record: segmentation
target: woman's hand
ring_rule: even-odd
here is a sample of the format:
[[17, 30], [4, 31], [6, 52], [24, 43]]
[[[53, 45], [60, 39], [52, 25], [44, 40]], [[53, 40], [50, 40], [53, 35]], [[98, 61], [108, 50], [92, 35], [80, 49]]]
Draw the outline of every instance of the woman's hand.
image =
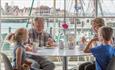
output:
[[98, 41], [98, 37], [93, 37], [95, 38], [91, 39], [92, 42], [97, 41]]
[[98, 42], [98, 38], [96, 37], [94, 37], [94, 38], [90, 40], [88, 44], [87, 44], [85, 49], [84, 50], [85, 53], [90, 53], [90, 49], [92, 48], [92, 44], [96, 42], [97, 40]]

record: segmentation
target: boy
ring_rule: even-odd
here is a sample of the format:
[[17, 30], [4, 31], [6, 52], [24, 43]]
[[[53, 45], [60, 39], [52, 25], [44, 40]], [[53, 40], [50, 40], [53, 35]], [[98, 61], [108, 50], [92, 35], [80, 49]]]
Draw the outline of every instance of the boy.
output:
[[99, 40], [99, 41], [101, 44], [100, 45], [93, 48], [91, 47], [93, 46], [87, 46], [84, 50], [85, 53], [90, 53], [91, 52], [94, 56], [96, 59], [96, 70], [106, 70], [106, 68], [110, 60], [114, 55], [115, 57], [115, 48], [112, 47], [111, 44], [112, 37], [113, 33], [113, 29], [109, 27], [105, 26], [101, 26], [103, 27], [99, 28], [98, 33], [98, 38], [95, 38], [90, 41], [91, 42]]

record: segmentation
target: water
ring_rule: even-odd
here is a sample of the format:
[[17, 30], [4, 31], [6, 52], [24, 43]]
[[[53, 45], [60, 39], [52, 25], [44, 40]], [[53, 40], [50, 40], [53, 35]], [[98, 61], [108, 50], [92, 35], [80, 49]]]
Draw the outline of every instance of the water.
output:
[[[3, 23], [2, 21], [1, 25], [1, 29], [2, 37], [3, 35], [5, 39], [6, 34], [8, 34], [10, 32], [15, 32], [16, 29], [19, 28], [23, 27], [29, 29], [32, 27], [30, 23], [28, 26], [29, 27], [26, 27], [27, 23], [28, 22], [16, 23], [15, 22], [9, 23]], [[44, 30], [49, 33], [50, 33], [50, 29], [51, 27], [54, 28], [54, 27], [57, 28], [58, 27], [59, 29], [58, 24], [58, 23], [53, 24], [55, 23], [48, 23], [50, 24], [45, 23]], [[54, 32], [58, 34], [58, 30], [57, 32]], [[5, 33], [5, 37], [4, 35]], [[10, 28], [12, 29], [9, 29]]]
[[[4, 33], [9, 33], [9, 28], [11, 28], [11, 32], [14, 32], [15, 30], [16, 29], [22, 27], [30, 29], [28, 28], [31, 28], [31, 24], [28, 25], [28, 27], [26, 27], [27, 23], [28, 22], [16, 23], [3, 23], [2, 21], [1, 26], [1, 31], [2, 35]], [[52, 27], [56, 27], [57, 28], [58, 27], [57, 23], [48, 23], [50, 24], [45, 23], [44, 30], [48, 32], [49, 34], [50, 30], [48, 30]]]
[[[28, 23], [1, 23], [1, 31], [2, 35], [4, 33], [9, 33], [9, 28], [11, 28], [11, 32], [14, 32], [16, 28], [25, 27], [26, 27], [26, 24]], [[30, 28], [30, 25], [29, 26]]]
[[[1, 33], [4, 34], [11, 32], [13, 32], [18, 28], [23, 27], [28, 29], [31, 28], [31, 24], [28, 25], [28, 27], [26, 27], [27, 22], [17, 23], [14, 22], [10, 23], [3, 23], [2, 21], [1, 26]], [[54, 41], [59, 41], [59, 37], [60, 38], [65, 38], [62, 36], [60, 37], [59, 35], [60, 33], [58, 32], [61, 31], [62, 34], [64, 32], [61, 30], [60, 29], [59, 25], [60, 24], [55, 22], [53, 23], [45, 23], [45, 25], [44, 30], [49, 33], [50, 33], [50, 29], [52, 26], [53, 30], [53, 33], [52, 31], [53, 36], [52, 37], [56, 40]], [[76, 41], [79, 41], [80, 40], [81, 32], [79, 34], [79, 31], [77, 32]], [[69, 28], [70, 28], [74, 29], [74, 25], [70, 25], [69, 23]], [[11, 30], [8, 29], [11, 28]], [[92, 35], [87, 35], [90, 36]], [[69, 32], [70, 34], [70, 31]], [[89, 34], [89, 31], [88, 32]]]

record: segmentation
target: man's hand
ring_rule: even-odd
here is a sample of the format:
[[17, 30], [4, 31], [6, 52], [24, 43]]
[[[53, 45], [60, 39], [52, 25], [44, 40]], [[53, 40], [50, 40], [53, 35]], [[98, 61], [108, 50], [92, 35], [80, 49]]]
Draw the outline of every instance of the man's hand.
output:
[[48, 38], [47, 45], [51, 47], [55, 46], [55, 43], [53, 39], [52, 38]]

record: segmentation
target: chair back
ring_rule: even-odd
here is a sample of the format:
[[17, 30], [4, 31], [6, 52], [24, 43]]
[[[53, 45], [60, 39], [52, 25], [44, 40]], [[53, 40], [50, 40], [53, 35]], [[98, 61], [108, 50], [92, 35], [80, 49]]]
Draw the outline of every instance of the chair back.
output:
[[1, 57], [2, 55], [2, 60], [5, 66], [5, 70], [13, 70], [13, 68], [10, 61], [7, 56], [3, 53], [0, 53]]
[[115, 57], [113, 57], [110, 61], [107, 67], [107, 70], [115, 70]]

